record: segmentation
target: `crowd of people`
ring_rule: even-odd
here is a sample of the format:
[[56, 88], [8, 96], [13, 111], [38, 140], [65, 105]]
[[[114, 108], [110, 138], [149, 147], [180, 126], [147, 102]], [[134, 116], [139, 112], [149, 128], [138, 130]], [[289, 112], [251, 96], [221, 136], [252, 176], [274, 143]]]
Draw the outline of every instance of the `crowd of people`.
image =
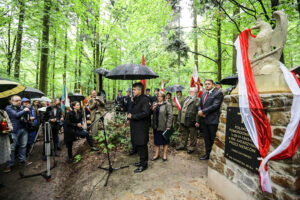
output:
[[[130, 126], [132, 149], [129, 155], [138, 153], [140, 161], [135, 163], [136, 169], [136, 173], [146, 170], [148, 165], [148, 153], [149, 131], [152, 128], [154, 136], [155, 151], [151, 161], [157, 161], [160, 157], [160, 147], [162, 147], [162, 161], [167, 161], [167, 153], [170, 140], [163, 135], [168, 131], [176, 131], [180, 132], [180, 143], [175, 150], [179, 151], [184, 150], [190, 155], [196, 150], [197, 136], [200, 126], [204, 137], [206, 153], [199, 159], [204, 160], [209, 159], [210, 152], [215, 138], [219, 120], [220, 110], [221, 103], [223, 99], [223, 91], [210, 78], [204, 81], [204, 92], [199, 99], [197, 88], [191, 87], [189, 90], [189, 94], [185, 99], [182, 95], [182, 91], [176, 91], [175, 97], [172, 100], [172, 93], [165, 93], [157, 88], [155, 88], [153, 97], [150, 93], [150, 89], [145, 89], [145, 95], [143, 83], [135, 83], [132, 87], [132, 93], [129, 90], [124, 97], [121, 90], [119, 90], [114, 102], [118, 112], [126, 113], [128, 122]], [[15, 157], [17, 154], [18, 162], [22, 165], [27, 165], [32, 164], [26, 158], [36, 139], [36, 135], [42, 133], [42, 127], [45, 121], [50, 123], [54, 147], [54, 156], [60, 156], [58, 153], [62, 147], [59, 138], [59, 133], [64, 133], [64, 144], [66, 144], [68, 155], [68, 162], [73, 162], [72, 146], [74, 141], [78, 138], [86, 138], [91, 151], [99, 151], [96, 146], [97, 142], [94, 137], [98, 135], [99, 129], [103, 126], [101, 118], [105, 110], [105, 100], [93, 90], [87, 100], [82, 102], [74, 101], [72, 102], [69, 110], [64, 111], [61, 107], [61, 102], [58, 97], [51, 102], [40, 102], [36, 100], [31, 103], [29, 99], [15, 95], [11, 97], [10, 104], [4, 110], [0, 110], [1, 131], [0, 138], [0, 164], [6, 163], [7, 166], [4, 172], [10, 172], [15, 163]], [[41, 159], [46, 160], [45, 151], [44, 147]], [[88, 121], [91, 126], [87, 127]]]
[[224, 94], [227, 91], [222, 90], [220, 83], [214, 83], [212, 79], [207, 79], [204, 83], [203, 95], [199, 98], [197, 88], [192, 87], [190, 88], [188, 97], [184, 98], [181, 91], [176, 91], [176, 96], [172, 100], [172, 93], [165, 93], [155, 88], [153, 97], [150, 94], [150, 90], [146, 89], [143, 95], [144, 87], [141, 83], [133, 83], [133, 95], [131, 98], [128, 90], [126, 96], [122, 96], [122, 92], [120, 89], [118, 95], [115, 99], [115, 103], [117, 104], [121, 111], [127, 112], [127, 118], [130, 125], [132, 149], [129, 155], [138, 153], [140, 160], [134, 165], [137, 166], [136, 173], [146, 170], [148, 165], [148, 150], [149, 132], [150, 126], [153, 130], [155, 150], [154, 155], [150, 161], [157, 161], [160, 157], [160, 147], [162, 146], [163, 152], [162, 161], [167, 161], [167, 154], [168, 146], [170, 142], [168, 138], [163, 135], [166, 131], [173, 129], [181, 133], [180, 144], [176, 149], [177, 151], [186, 150], [188, 154], [192, 154], [196, 150], [197, 136], [201, 127], [205, 145], [205, 154], [200, 157], [200, 160], [208, 160], [216, 134], [219, 121], [220, 109]]

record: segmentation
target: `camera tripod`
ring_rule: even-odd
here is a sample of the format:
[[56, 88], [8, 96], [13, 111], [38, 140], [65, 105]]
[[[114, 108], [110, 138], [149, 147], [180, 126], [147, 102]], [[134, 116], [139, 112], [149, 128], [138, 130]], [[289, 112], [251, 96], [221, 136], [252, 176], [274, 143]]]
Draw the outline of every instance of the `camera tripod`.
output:
[[128, 166], [122, 166], [117, 168], [113, 168], [112, 165], [110, 156], [109, 151], [107, 137], [105, 129], [104, 120], [104, 116], [109, 112], [106, 112], [106, 113], [102, 115], [99, 119], [95, 120], [89, 127], [89, 128], [95, 123], [96, 123], [101, 120], [102, 122], [103, 129], [104, 135], [104, 139], [105, 147], [107, 151], [107, 157], [108, 163], [108, 167], [106, 168], [100, 166], [97, 168], [104, 170], [108, 172], [108, 174], [104, 185], [105, 187], [107, 186], [110, 175], [114, 172], [112, 171], [119, 170], [124, 168], [128, 168], [130, 166], [126, 165]]
[[[51, 126], [49, 122], [46, 122], [41, 124], [36, 135], [34, 142], [29, 152], [29, 155], [31, 155], [34, 145], [38, 137], [40, 131], [41, 133], [42, 129], [44, 133], [44, 141], [45, 155], [47, 159], [47, 161], [46, 170], [41, 172], [27, 175], [24, 175], [24, 170], [25, 166], [21, 172], [20, 170], [19, 174], [21, 178], [28, 178], [38, 176], [40, 176], [44, 177], [49, 183], [51, 180], [51, 171], [55, 166], [56, 168], [57, 163], [55, 159], [55, 150], [53, 140], [52, 132], [51, 130]], [[53, 166], [51, 166], [50, 159], [51, 153], [54, 161]]]

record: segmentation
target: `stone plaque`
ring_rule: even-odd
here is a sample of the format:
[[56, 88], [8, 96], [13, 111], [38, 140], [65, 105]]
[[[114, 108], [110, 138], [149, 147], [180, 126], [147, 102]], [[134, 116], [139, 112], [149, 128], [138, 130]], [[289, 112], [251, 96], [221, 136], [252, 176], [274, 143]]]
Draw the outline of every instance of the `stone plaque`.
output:
[[246, 128], [244, 124], [238, 107], [228, 107], [227, 110], [226, 132], [225, 151], [225, 157], [234, 162], [254, 172], [258, 173], [260, 161], [256, 159], [260, 156], [259, 152], [253, 143]]

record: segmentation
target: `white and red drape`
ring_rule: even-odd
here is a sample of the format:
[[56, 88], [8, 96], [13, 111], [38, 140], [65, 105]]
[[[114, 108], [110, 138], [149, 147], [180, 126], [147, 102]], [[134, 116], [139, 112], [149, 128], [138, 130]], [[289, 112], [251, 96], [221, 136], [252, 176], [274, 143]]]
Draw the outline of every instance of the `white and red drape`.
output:
[[260, 176], [260, 180], [262, 191], [272, 192], [271, 183], [267, 170], [267, 165], [268, 160], [284, 159], [285, 158], [291, 157], [295, 154], [300, 143], [300, 88], [300, 84], [296, 77], [281, 63], [280, 66], [286, 82], [293, 94], [293, 101], [291, 109], [291, 118], [284, 135], [282, 143], [272, 152], [268, 154], [268, 152], [272, 136], [271, 127], [263, 108], [256, 86], [250, 63], [248, 56], [248, 37], [256, 37], [251, 34], [251, 30], [247, 29], [241, 33], [235, 42], [235, 46], [237, 50], [237, 67], [239, 83], [239, 105], [241, 114], [248, 132], [254, 144], [259, 151], [262, 159], [259, 170]]
[[200, 79], [198, 75], [198, 72], [197, 67], [195, 64], [193, 71], [191, 80], [190, 87], [196, 87], [198, 92], [198, 97], [200, 98], [203, 93], [203, 91], [201, 85]]

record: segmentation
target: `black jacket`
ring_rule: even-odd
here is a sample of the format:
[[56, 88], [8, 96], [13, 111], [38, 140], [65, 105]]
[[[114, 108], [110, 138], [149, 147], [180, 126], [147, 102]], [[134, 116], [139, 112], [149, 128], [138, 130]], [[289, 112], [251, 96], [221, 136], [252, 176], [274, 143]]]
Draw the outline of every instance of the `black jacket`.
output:
[[82, 123], [82, 118], [83, 116], [81, 111], [79, 111], [76, 113], [75, 111], [72, 111], [68, 112], [66, 117], [65, 124], [64, 137], [65, 143], [71, 142], [75, 140], [76, 138], [76, 132], [81, 130], [82, 129], [77, 126], [78, 123]]
[[56, 107], [56, 115], [54, 115], [54, 108], [53, 106], [51, 112], [50, 110], [50, 115], [49, 119], [51, 120], [52, 119], [56, 119], [56, 122], [51, 122], [50, 120], [51, 126], [54, 126], [58, 127], [62, 125], [60, 121], [61, 118], [63, 118], [62, 109], [60, 107]]
[[145, 95], [141, 95], [137, 97], [134, 97], [134, 99], [130, 113], [132, 114], [132, 117], [130, 121], [131, 136], [131, 140], [133, 144], [138, 145], [147, 145], [147, 144], [149, 140], [149, 127], [150, 107], [149, 100]]
[[200, 103], [197, 111], [202, 110], [203, 112], [206, 116], [203, 120], [204, 123], [208, 125], [215, 125], [219, 123], [220, 110], [221, 104], [223, 100], [223, 93], [214, 89], [208, 97], [206, 101], [205, 102], [205, 98], [207, 94], [207, 92], [206, 92], [201, 96]]

